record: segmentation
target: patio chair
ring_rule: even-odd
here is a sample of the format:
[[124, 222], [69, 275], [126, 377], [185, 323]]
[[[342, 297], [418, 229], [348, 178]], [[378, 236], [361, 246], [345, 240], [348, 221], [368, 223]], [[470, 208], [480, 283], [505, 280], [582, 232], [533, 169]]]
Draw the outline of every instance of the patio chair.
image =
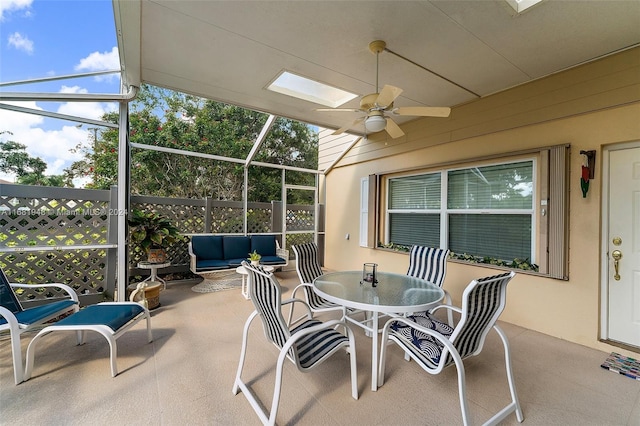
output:
[[[281, 300], [281, 287], [272, 273], [266, 273], [260, 265], [255, 266], [243, 261], [243, 265], [250, 275], [251, 300], [256, 309], [247, 319], [243, 331], [242, 346], [238, 368], [232, 392], [236, 395], [241, 390], [260, 419], [265, 424], [274, 425], [276, 419], [281, 390], [284, 363], [286, 359], [292, 362], [300, 372], [306, 372], [325, 361], [343, 347], [350, 355], [352, 398], [358, 399], [355, 339], [352, 330], [341, 320], [333, 320], [324, 322], [314, 319], [310, 307], [300, 299]], [[276, 365], [276, 375], [272, 402], [270, 412], [266, 411], [241, 377], [246, 355], [250, 324], [258, 315], [262, 320], [265, 337], [280, 350]], [[300, 303], [307, 306], [307, 319], [290, 329], [282, 314], [282, 305]], [[347, 335], [342, 334], [333, 328], [339, 325], [344, 326]]]
[[508, 416], [511, 412], [515, 412], [518, 421], [522, 422], [524, 417], [517, 397], [511, 363], [511, 356], [507, 337], [496, 323], [505, 306], [507, 284], [515, 275], [514, 271], [471, 281], [463, 293], [461, 309], [448, 305], [440, 305], [430, 311], [432, 312], [440, 308], [453, 310], [461, 314], [461, 318], [457, 325], [453, 328], [429, 315], [424, 318], [430, 321], [429, 325], [420, 325], [408, 318], [395, 318], [388, 321], [383, 328], [379, 370], [379, 386], [384, 384], [385, 363], [388, 347], [387, 343], [395, 342], [428, 373], [433, 375], [441, 373], [445, 367], [455, 364], [458, 378], [459, 398], [464, 425], [469, 425], [469, 413], [466, 392], [464, 359], [477, 355], [482, 351], [486, 336], [491, 329], [495, 330], [501, 338], [504, 348], [507, 377], [512, 401], [484, 424], [496, 424]]
[[0, 268], [0, 331], [9, 330], [11, 343], [14, 372], [14, 379], [16, 385], [24, 381], [24, 371], [20, 339], [21, 334], [49, 321], [70, 311], [78, 312], [79, 306], [78, 296], [72, 288], [66, 285], [57, 283], [37, 284], [37, 288], [56, 288], [61, 290], [60, 295], [64, 294], [64, 298], [42, 305], [27, 309], [23, 309], [14, 292], [13, 288], [20, 288], [33, 287], [34, 285], [21, 284], [9, 282], [4, 272]]
[[[449, 253], [448, 249], [435, 248], [413, 245], [410, 251], [410, 261], [407, 275], [423, 279], [437, 285], [443, 289], [445, 296], [445, 303], [451, 306], [452, 300], [450, 295], [443, 287], [443, 285], [446, 274], [447, 260]], [[449, 327], [453, 325], [453, 315], [451, 311], [447, 311], [447, 315]], [[427, 316], [426, 311], [412, 314], [415, 316]]]
[[[346, 311], [344, 307], [329, 301], [321, 297], [314, 292], [312, 283], [314, 279], [323, 274], [318, 257], [318, 249], [316, 244], [312, 242], [310, 243], [305, 243], [292, 246], [296, 260], [296, 271], [301, 283], [295, 287], [292, 293], [292, 298], [296, 298], [296, 294], [301, 289], [304, 293], [305, 299], [312, 312], [316, 313], [332, 311], [340, 311], [344, 317]], [[292, 325], [293, 307], [292, 305], [287, 322]], [[294, 321], [294, 324], [305, 317], [303, 316]]]

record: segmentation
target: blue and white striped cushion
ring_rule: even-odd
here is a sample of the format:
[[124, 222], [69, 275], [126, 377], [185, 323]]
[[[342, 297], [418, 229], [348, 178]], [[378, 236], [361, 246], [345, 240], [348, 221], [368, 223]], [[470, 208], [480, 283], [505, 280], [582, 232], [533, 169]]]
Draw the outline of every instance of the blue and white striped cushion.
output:
[[[325, 329], [305, 336], [296, 343], [296, 348], [300, 365], [304, 368], [310, 368], [327, 355], [334, 349], [341, 344], [348, 343], [348, 338], [342, 334], [332, 329]], [[291, 334], [295, 334], [296, 332], [323, 323], [320, 321], [311, 319], [304, 322], [298, 325], [291, 330]]]
[[[314, 279], [323, 274], [318, 258], [318, 249], [315, 243], [304, 243], [292, 246], [296, 259], [296, 269], [299, 277], [302, 283], [312, 283]], [[319, 296], [315, 292], [311, 291], [307, 288], [305, 289], [307, 300], [311, 308], [315, 310], [325, 308], [336, 307], [338, 305]]]
[[446, 261], [449, 253], [448, 249], [433, 248], [415, 245], [411, 248], [410, 255], [410, 263], [407, 275], [423, 279], [441, 287], [444, 281], [446, 273]]

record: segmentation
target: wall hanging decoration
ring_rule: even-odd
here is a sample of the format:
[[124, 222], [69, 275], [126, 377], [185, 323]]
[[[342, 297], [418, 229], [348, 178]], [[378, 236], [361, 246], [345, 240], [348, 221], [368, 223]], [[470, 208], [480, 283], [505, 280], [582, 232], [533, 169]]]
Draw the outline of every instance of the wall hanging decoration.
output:
[[580, 182], [583, 198], [586, 198], [587, 193], [589, 189], [589, 185], [590, 179], [593, 179], [595, 174], [595, 159], [596, 151], [594, 150], [587, 151], [581, 150], [580, 154], [585, 156], [583, 163], [581, 167], [581, 175]]

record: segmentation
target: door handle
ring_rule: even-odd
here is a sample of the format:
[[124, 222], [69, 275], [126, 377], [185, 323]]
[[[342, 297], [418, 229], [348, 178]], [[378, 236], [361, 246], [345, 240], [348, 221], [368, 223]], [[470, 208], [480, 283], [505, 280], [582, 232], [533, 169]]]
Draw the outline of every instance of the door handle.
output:
[[614, 277], [615, 280], [620, 280], [619, 269], [619, 261], [623, 256], [622, 257], [622, 252], [619, 250], [614, 250], [612, 253], [612, 257], [614, 260], [614, 268], [615, 272]]

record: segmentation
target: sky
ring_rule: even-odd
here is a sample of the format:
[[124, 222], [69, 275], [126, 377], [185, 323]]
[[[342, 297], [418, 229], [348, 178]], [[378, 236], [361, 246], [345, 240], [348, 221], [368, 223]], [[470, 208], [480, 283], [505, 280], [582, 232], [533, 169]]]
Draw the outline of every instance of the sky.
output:
[[[5, 83], [76, 74], [120, 68], [116, 38], [112, 0], [0, 0], [0, 83]], [[82, 158], [81, 154], [72, 152], [79, 143], [89, 145], [93, 138], [93, 126], [85, 125], [78, 127], [79, 123], [0, 109], [0, 141], [14, 141], [27, 146], [27, 152], [33, 157], [39, 157], [47, 163], [46, 175], [61, 174], [72, 162]], [[1, 92], [85, 93], [120, 93], [119, 75], [114, 74], [109, 76], [75, 78], [0, 87]], [[106, 112], [118, 110], [117, 103], [82, 102], [78, 103], [46, 102], [5, 102], [30, 108], [95, 119], [99, 119]], [[0, 178], [14, 183], [15, 177], [0, 172]], [[76, 187], [82, 186], [83, 181], [75, 181]]]

